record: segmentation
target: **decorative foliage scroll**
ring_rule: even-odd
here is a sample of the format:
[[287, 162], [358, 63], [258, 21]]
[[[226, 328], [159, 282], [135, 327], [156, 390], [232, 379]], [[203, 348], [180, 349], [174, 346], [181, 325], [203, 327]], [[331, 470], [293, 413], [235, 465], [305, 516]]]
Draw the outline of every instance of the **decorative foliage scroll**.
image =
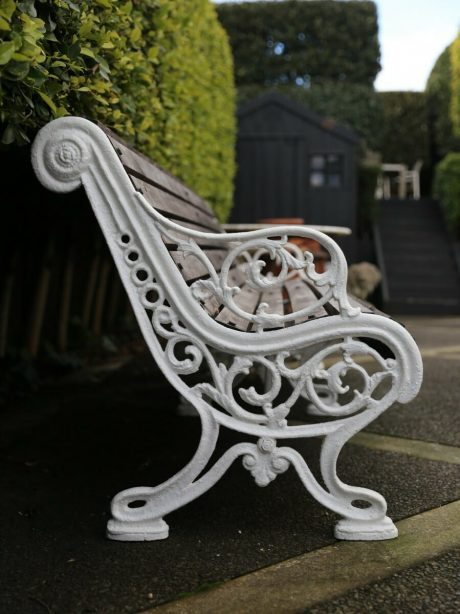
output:
[[[214, 354], [202, 340], [192, 335], [180, 321], [174, 310], [165, 300], [164, 292], [143, 260], [141, 252], [132, 242], [128, 233], [124, 232], [119, 236], [119, 245], [123, 248], [125, 262], [132, 268], [132, 278], [137, 287], [141, 303], [150, 314], [152, 326], [156, 334], [164, 340], [164, 356], [170, 368], [181, 377], [195, 373], [206, 363], [211, 380], [194, 385], [192, 389], [193, 394], [211, 404], [215, 409], [247, 423], [262, 425], [277, 429], [286, 427], [288, 416], [294, 404], [301, 396], [308, 399], [323, 416], [342, 417], [356, 413], [372, 404], [374, 392], [383, 380], [395, 377], [395, 363], [391, 360], [385, 360], [365, 343], [349, 337], [330, 345], [304, 360], [298, 352], [281, 351], [271, 356], [236, 355], [219, 362]], [[249, 241], [235, 247], [230, 251], [219, 277], [205, 255], [193, 240], [179, 245], [184, 253], [193, 254], [210, 267], [210, 280], [191, 287], [193, 292], [199, 300], [214, 295], [240, 313], [245, 313], [231, 302], [238, 289], [226, 286], [226, 273], [235, 259], [255, 249], [265, 249], [282, 261], [280, 276], [268, 279], [261, 274], [261, 261], [248, 258], [247, 264], [253, 286], [265, 288], [282, 282], [291, 270], [300, 271], [312, 282], [329, 285], [331, 294], [335, 287], [332, 270], [319, 274], [315, 272], [310, 255], [300, 258], [300, 254], [291, 254], [284, 238], [277, 242], [269, 239]], [[253, 370], [264, 373], [265, 389], [259, 393], [252, 385], [246, 388], [238, 383]], [[361, 386], [346, 403], [339, 401], [340, 396], [350, 392], [343, 379], [352, 370], [359, 375]], [[369, 374], [359, 362], [359, 356], [371, 357], [379, 368], [377, 372]], [[271, 315], [262, 310], [253, 316], [253, 320], [262, 328], [265, 323], [272, 323]], [[285, 399], [279, 401], [283, 380], [290, 384], [291, 391]], [[326, 399], [321, 392], [320, 384], [332, 393]], [[256, 478], [264, 482], [271, 473], [266, 466], [264, 476]], [[345, 317], [349, 317], [350, 306], [344, 305]], [[142, 280], [139, 279], [138, 271], [143, 271]], [[249, 467], [252, 462], [249, 458], [246, 463]], [[130, 259], [136, 254], [135, 263]]]
[[[346, 291], [346, 264], [342, 256], [338, 251], [332, 252], [330, 265], [324, 273], [316, 272], [313, 254], [307, 251], [303, 252], [296, 244], [289, 243], [287, 235], [277, 239], [270, 238], [270, 231], [266, 231], [265, 236], [235, 243], [226, 256], [218, 273], [206, 254], [193, 238], [181, 239], [159, 222], [162, 234], [172, 241], [178, 244], [177, 250], [183, 253], [184, 257], [195, 257], [204, 265], [209, 274], [208, 278], [195, 281], [190, 287], [193, 295], [198, 301], [204, 301], [215, 296], [218, 301], [237, 315], [254, 324], [255, 330], [260, 332], [269, 327], [284, 326], [285, 323], [310, 315], [331, 299], [337, 300], [341, 314], [345, 317], [354, 317], [360, 313], [359, 307], [351, 307]], [[241, 290], [229, 280], [230, 271], [237, 266], [245, 273], [248, 285], [262, 292], [283, 285], [285, 281], [299, 274], [306, 282], [323, 289], [320, 298], [301, 309], [288, 314], [282, 315], [268, 312], [269, 305], [265, 302], [260, 303], [255, 314], [245, 311], [235, 301], [235, 297]], [[264, 255], [277, 263], [280, 271], [275, 275], [271, 273], [265, 274], [263, 270], [267, 265]]]

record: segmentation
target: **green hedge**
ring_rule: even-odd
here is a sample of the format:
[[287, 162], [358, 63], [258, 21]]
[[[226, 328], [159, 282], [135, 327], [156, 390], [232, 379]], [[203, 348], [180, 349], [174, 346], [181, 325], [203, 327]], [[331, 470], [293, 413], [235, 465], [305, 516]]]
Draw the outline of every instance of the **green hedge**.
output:
[[427, 99], [424, 92], [395, 91], [397, 92], [380, 92], [379, 96], [383, 109], [383, 118], [380, 150], [383, 162], [404, 163], [410, 166], [420, 159], [426, 163], [430, 161]]
[[450, 110], [452, 97], [451, 84], [452, 78], [451, 45], [449, 45], [438, 58], [428, 78], [426, 89], [430, 127], [432, 136], [434, 152], [434, 157], [438, 160], [446, 155], [449, 151], [460, 151], [460, 138], [454, 136], [453, 125]]
[[439, 199], [445, 215], [446, 220], [451, 230], [457, 238], [460, 238], [460, 153], [449, 153], [436, 167], [434, 187], [435, 196]]
[[219, 18], [230, 37], [234, 58], [237, 85], [259, 84], [267, 86], [293, 84], [307, 87], [318, 79], [326, 79], [339, 82], [356, 83], [371, 85], [380, 69], [377, 14], [374, 2], [364, 1], [339, 2], [332, 0], [319, 0], [301, 1], [289, 0], [280, 2], [257, 2], [222, 4], [217, 7]]
[[458, 137], [460, 137], [460, 32], [452, 44], [450, 50], [450, 56], [452, 69], [451, 92], [451, 117], [455, 132]]
[[221, 219], [225, 219], [231, 206], [235, 135], [233, 67], [228, 40], [216, 17], [214, 6], [207, 0], [146, 0], [142, 2], [99, 0], [55, 0], [51, 2], [0, 0], [0, 118], [3, 145], [27, 142], [39, 127], [54, 117], [70, 114], [77, 114], [100, 120], [131, 140], [136, 146], [186, 182], [211, 203]]

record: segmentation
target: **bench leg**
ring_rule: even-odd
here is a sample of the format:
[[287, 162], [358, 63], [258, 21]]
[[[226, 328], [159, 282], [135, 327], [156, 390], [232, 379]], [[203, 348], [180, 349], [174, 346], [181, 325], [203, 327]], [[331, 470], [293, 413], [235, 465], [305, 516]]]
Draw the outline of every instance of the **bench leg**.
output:
[[[328, 491], [320, 485], [300, 453], [289, 447], [277, 448], [275, 438], [260, 437], [257, 443], [241, 443], [233, 446], [199, 479], [194, 481], [209, 459], [215, 447], [218, 433], [217, 423], [204, 421], [203, 435], [196, 455], [185, 468], [168, 481], [154, 488], [142, 487], [128, 489], [115, 496], [112, 502], [112, 518], [107, 525], [107, 535], [111, 540], [128, 541], [147, 541], [165, 539], [169, 534], [169, 528], [163, 517], [197, 498], [208, 490], [218, 481], [237, 458], [242, 457], [243, 465], [252, 475], [259, 486], [266, 486], [280, 474], [286, 471], [290, 465], [294, 467], [306, 489], [319, 503], [342, 516], [335, 529], [335, 538], [345, 540], [383, 540], [397, 537], [398, 533], [394, 524], [386, 515], [386, 501], [381, 495], [369, 489], [346, 485], [336, 476], [336, 464], [339, 452], [350, 434], [336, 432], [325, 437], [321, 452], [321, 473]], [[358, 502], [368, 506], [364, 508], [355, 506]]]
[[306, 489], [320, 504], [344, 517], [336, 525], [334, 533], [337, 539], [346, 540], [384, 540], [398, 537], [398, 531], [391, 519], [386, 516], [386, 501], [380, 494], [369, 489], [351, 486], [343, 483], [336, 474], [336, 460], [344, 442], [332, 434], [326, 437], [323, 443], [321, 454], [321, 474], [328, 490], [324, 488], [316, 479], [300, 453], [289, 447], [278, 448], [278, 458], [283, 460], [286, 464], [294, 467]]
[[196, 479], [206, 466], [215, 448], [220, 426], [207, 411], [197, 404], [197, 410], [202, 422], [202, 434], [197, 452], [189, 464], [174, 476], [157, 487], [137, 487], [124, 490], [115, 496], [111, 504], [112, 519], [107, 523], [107, 537], [113, 540], [124, 541], [151, 541], [168, 538], [169, 528], [164, 520], [164, 516], [186, 505], [206, 492], [220, 479], [237, 458], [243, 457], [243, 465], [251, 472], [259, 486], [265, 486], [280, 473], [284, 472], [290, 464], [277, 453], [275, 440], [269, 437], [260, 438], [257, 444], [251, 443], [239, 443], [228, 449], [216, 463], [198, 479]]
[[[338, 456], [344, 444], [351, 437], [349, 432], [342, 430], [325, 437], [321, 451], [321, 472], [324, 482], [330, 493], [339, 502], [339, 506], [334, 510], [344, 517], [335, 527], [335, 538], [345, 540], [384, 540], [398, 537], [398, 531], [392, 520], [386, 516], [387, 504], [382, 495], [369, 489], [351, 486], [343, 483], [337, 475], [336, 469]], [[353, 430], [357, 433], [361, 428]]]
[[168, 538], [169, 528], [162, 517], [186, 505], [206, 492], [220, 479], [237, 458], [243, 457], [243, 465], [253, 476], [259, 486], [267, 486], [278, 474], [287, 470], [290, 464], [280, 453], [282, 449], [276, 450], [276, 441], [271, 438], [260, 438], [257, 444], [251, 443], [240, 443], [233, 446], [200, 478], [194, 481], [203, 466], [203, 459], [209, 460], [214, 448], [218, 430], [214, 423], [213, 436], [204, 447], [208, 446], [206, 452], [200, 451], [201, 444], [194, 458], [184, 469], [162, 485], [154, 488], [142, 487], [132, 488], [121, 492], [114, 497], [111, 508], [113, 518], [107, 524], [107, 535], [111, 540], [126, 541], [150, 541]]
[[[329, 385], [335, 395], [339, 390], [338, 383], [333, 379], [336, 374], [353, 367], [364, 376], [364, 369], [352, 361], [351, 352], [363, 351], [362, 343], [349, 343], [339, 345], [348, 362], [338, 362], [329, 368], [330, 373], [309, 364], [305, 372], [310, 378], [306, 385], [304, 398], [312, 401], [323, 414], [342, 412], [343, 416], [336, 422], [327, 422], [314, 425], [289, 426], [283, 418], [290, 406], [279, 405], [283, 413], [276, 415], [269, 401], [263, 405], [268, 420], [262, 425], [248, 420], [252, 415], [232, 405], [235, 415], [231, 416], [216, 410], [203, 399], [196, 396], [189, 399], [196, 408], [202, 424], [202, 433], [199, 445], [194, 457], [179, 473], [159, 486], [130, 488], [116, 495], [112, 502], [112, 518], [108, 523], [107, 534], [110, 539], [125, 541], [157, 540], [166, 538], [169, 532], [164, 516], [194, 500], [212, 487], [238, 457], [242, 457], [243, 465], [252, 475], [259, 486], [266, 486], [293, 465], [306, 489], [318, 502], [343, 517], [334, 530], [337, 539], [356, 540], [381, 540], [397, 537], [397, 529], [386, 515], [386, 501], [380, 494], [368, 489], [347, 485], [339, 479], [336, 472], [339, 453], [347, 441], [389, 407], [395, 399], [398, 389], [393, 385], [381, 399], [371, 398], [374, 388], [388, 376], [394, 384], [395, 372], [393, 361], [381, 361], [382, 372], [368, 376], [364, 386], [366, 393], [355, 394], [354, 400], [347, 405], [336, 407], [333, 398], [322, 401], [319, 395], [323, 384], [312, 382], [311, 373], [318, 373], [320, 379], [329, 379]], [[316, 436], [324, 436], [320, 457], [320, 469], [324, 484], [320, 484], [299, 452], [287, 446], [277, 448], [277, 439], [307, 438]], [[232, 447], [209, 469], [203, 473], [215, 448], [220, 426], [244, 433], [257, 439], [256, 443], [240, 443]], [[247, 398], [254, 403], [267, 399], [255, 392], [254, 387], [246, 390]], [[276, 374], [273, 367], [266, 377], [266, 385], [276, 390]], [[196, 391], [212, 396], [212, 386], [204, 384], [201, 388], [195, 387]], [[303, 384], [302, 371], [293, 371], [295, 377], [300, 383], [297, 388], [298, 395]], [[243, 367], [237, 363], [238, 372], [231, 373], [230, 386]], [[283, 375], [289, 374], [279, 362], [277, 367]], [[266, 359], [258, 359], [268, 368]], [[362, 413], [348, 414], [359, 409]]]
[[189, 495], [190, 486], [205, 467], [214, 451], [219, 431], [219, 427], [211, 415], [202, 410], [197, 408], [202, 424], [202, 434], [198, 448], [192, 460], [180, 471], [176, 475], [157, 487], [136, 487], [125, 490], [117, 494], [113, 499], [111, 505], [112, 518], [107, 524], [107, 536], [111, 539], [121, 541], [146, 541], [164, 539], [169, 536], [169, 527], [163, 519], [164, 515], [181, 507], [201, 494], [200, 492], [191, 497]]

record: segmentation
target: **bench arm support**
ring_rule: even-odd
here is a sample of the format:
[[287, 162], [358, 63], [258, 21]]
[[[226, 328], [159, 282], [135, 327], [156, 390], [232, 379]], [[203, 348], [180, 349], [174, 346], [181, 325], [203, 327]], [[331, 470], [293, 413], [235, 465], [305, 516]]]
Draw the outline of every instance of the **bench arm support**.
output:
[[[321, 231], [304, 226], [277, 226], [254, 231], [233, 233], [206, 233], [184, 227], [164, 217], [151, 206], [140, 192], [136, 192], [136, 197], [142, 205], [145, 211], [155, 222], [164, 236], [178, 245], [177, 249], [183, 253], [185, 257], [195, 257], [204, 265], [209, 273], [209, 279], [199, 280], [191, 285], [192, 294], [198, 300], [206, 300], [214, 296], [227, 308], [253, 325], [259, 333], [268, 327], [283, 327], [286, 323], [310, 316], [322, 306], [332, 299], [336, 300], [340, 314], [344, 317], [355, 317], [361, 312], [360, 308], [351, 305], [347, 293], [347, 264], [344, 254], [336, 242]], [[268, 312], [269, 306], [265, 303], [260, 303], [255, 313], [250, 313], [241, 308], [234, 299], [240, 290], [229, 279], [230, 274], [235, 265], [244, 270], [250, 287], [262, 292], [282, 286], [288, 280], [294, 276], [299, 276], [312, 287], [318, 289], [317, 299], [299, 310], [284, 315]], [[312, 239], [318, 242], [330, 254], [330, 263], [327, 270], [321, 274], [316, 271], [313, 253], [304, 251], [287, 239], [290, 236]], [[230, 245], [229, 252], [224, 261], [218, 273], [205, 253], [196, 241]], [[279, 274], [264, 274], [263, 270], [266, 265], [263, 255], [280, 265]]]

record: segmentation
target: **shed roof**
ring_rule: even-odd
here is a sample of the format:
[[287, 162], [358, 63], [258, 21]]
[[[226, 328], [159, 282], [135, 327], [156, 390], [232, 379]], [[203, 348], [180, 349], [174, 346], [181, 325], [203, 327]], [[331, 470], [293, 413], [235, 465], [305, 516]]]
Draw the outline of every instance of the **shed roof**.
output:
[[330, 134], [334, 134], [339, 139], [352, 143], [356, 145], [359, 141], [359, 137], [351, 130], [337, 123], [333, 118], [322, 116], [312, 111], [305, 106], [287, 97], [274, 92], [264, 94], [257, 98], [240, 106], [237, 113], [238, 117], [243, 117], [255, 113], [260, 109], [266, 106], [275, 105], [298, 117], [306, 122], [314, 125], [318, 128]]

